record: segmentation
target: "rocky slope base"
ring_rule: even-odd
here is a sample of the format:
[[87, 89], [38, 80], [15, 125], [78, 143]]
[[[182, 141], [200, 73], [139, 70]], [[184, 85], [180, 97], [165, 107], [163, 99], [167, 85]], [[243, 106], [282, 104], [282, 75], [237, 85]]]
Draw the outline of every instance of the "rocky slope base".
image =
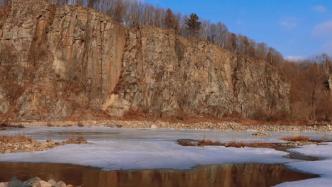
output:
[[107, 118], [114, 116], [122, 116], [129, 113], [144, 113], [162, 117], [166, 116], [199, 115], [221, 117], [225, 115], [236, 115], [244, 117], [251, 117], [261, 114], [283, 113], [289, 111], [289, 85], [284, 81], [276, 68], [262, 61], [238, 56], [216, 46], [203, 41], [185, 39], [177, 35], [172, 31], [148, 27], [132, 29], [128, 29], [113, 21], [110, 17], [90, 9], [66, 6], [60, 7], [51, 4], [43, 0], [12, 0], [11, 6], [3, 12], [0, 20], [0, 118], [13, 121], [34, 120], [94, 119]]

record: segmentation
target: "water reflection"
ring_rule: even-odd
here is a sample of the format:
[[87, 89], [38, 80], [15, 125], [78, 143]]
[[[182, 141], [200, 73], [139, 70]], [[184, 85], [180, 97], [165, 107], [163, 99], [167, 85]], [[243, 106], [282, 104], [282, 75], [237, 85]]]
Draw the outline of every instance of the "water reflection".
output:
[[33, 177], [37, 176], [45, 180], [52, 179], [65, 181], [67, 184], [80, 185], [87, 187], [175, 187], [225, 187], [258, 186], [262, 187], [267, 186], [272, 186], [283, 182], [307, 179], [318, 176], [298, 172], [290, 170], [284, 166], [276, 164], [272, 165], [266, 164], [235, 164], [200, 167], [190, 170], [148, 170], [126, 171], [103, 171], [96, 168], [59, 164], [43, 164], [21, 163], [0, 163], [0, 181], [8, 181], [14, 176], [22, 180], [26, 180]]

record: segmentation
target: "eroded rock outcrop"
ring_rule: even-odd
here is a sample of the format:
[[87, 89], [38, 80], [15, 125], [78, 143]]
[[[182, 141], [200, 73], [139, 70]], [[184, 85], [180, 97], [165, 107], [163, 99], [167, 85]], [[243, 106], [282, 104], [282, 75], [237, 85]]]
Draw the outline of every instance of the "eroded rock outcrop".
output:
[[259, 111], [269, 111], [273, 110], [282, 111], [288, 111], [288, 86], [282, 81], [278, 71], [271, 66], [263, 62], [259, 62], [244, 58], [238, 57], [214, 45], [209, 44], [205, 42], [192, 41], [176, 36], [174, 33], [154, 28], [144, 28], [133, 32], [129, 32], [127, 41], [128, 43], [124, 53], [123, 64], [123, 72], [117, 88], [115, 92], [120, 98], [131, 104], [131, 109], [136, 110], [143, 110], [143, 112], [166, 114], [173, 115], [178, 112], [184, 112], [190, 114], [201, 114], [219, 116], [236, 112], [244, 116], [250, 116]]
[[7, 99], [6, 98], [4, 91], [0, 86], [0, 113], [3, 114], [7, 112], [8, 112], [9, 108], [9, 104], [10, 105]]
[[126, 29], [107, 16], [90, 9], [66, 6], [60, 7], [50, 4], [43, 0], [13, 0], [7, 14], [0, 19], [0, 62], [1, 84], [0, 111], [13, 120], [41, 120], [64, 119], [88, 111], [92, 111], [108, 116], [121, 116], [130, 111], [137, 111], [161, 116], [185, 114], [192, 115], [208, 115], [221, 117], [226, 114], [236, 113], [245, 117], [250, 117], [262, 111], [269, 112], [285, 112], [289, 110], [288, 96], [289, 88], [275, 68], [268, 64], [257, 60], [240, 57], [207, 42], [185, 39], [170, 31], [149, 27], [133, 29]]

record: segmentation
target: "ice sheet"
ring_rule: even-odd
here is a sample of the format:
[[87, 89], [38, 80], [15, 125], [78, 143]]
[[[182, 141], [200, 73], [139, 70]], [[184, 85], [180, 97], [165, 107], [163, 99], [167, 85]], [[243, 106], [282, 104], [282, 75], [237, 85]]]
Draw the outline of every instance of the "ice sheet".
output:
[[271, 149], [253, 148], [227, 148], [218, 146], [204, 147], [183, 147], [176, 144], [176, 140], [182, 138], [201, 139], [206, 138], [225, 142], [229, 141], [262, 142], [281, 142], [280, 137], [295, 135], [304, 135], [317, 138], [326, 137], [331, 137], [331, 133], [316, 133], [308, 132], [295, 134], [286, 132], [272, 133], [266, 137], [259, 137], [251, 136], [253, 131], [242, 132], [198, 131], [193, 130], [141, 129], [120, 129], [102, 128], [34, 128], [18, 129], [2, 132], [0, 134], [24, 134], [40, 140], [52, 139], [61, 140], [73, 135], [82, 135], [87, 138], [90, 143], [86, 145], [67, 145], [42, 152], [28, 153], [0, 154], [0, 161], [21, 162], [36, 162], [67, 163], [98, 167], [108, 170], [133, 169], [155, 169], [159, 168], [186, 169], [200, 165], [235, 163], [283, 163], [292, 168], [306, 172], [313, 173], [321, 175], [321, 177], [302, 181], [284, 183], [278, 186], [332, 186], [332, 143], [325, 145], [311, 145], [291, 150], [308, 155], [323, 157], [326, 159], [319, 161], [301, 161], [288, 159], [284, 157], [287, 153]]
[[150, 130], [151, 135], [145, 138], [140, 135], [132, 133], [129, 139], [123, 136], [116, 134], [109, 135], [116, 137], [107, 139], [101, 139], [94, 137], [88, 140], [90, 143], [86, 145], [68, 145], [41, 152], [29, 153], [24, 153], [6, 154], [0, 155], [0, 161], [23, 162], [37, 162], [66, 163], [93, 166], [111, 170], [116, 169], [141, 169], [164, 168], [187, 169], [199, 165], [233, 163], [242, 163], [246, 162], [255, 163], [283, 163], [290, 160], [283, 158], [287, 153], [270, 149], [250, 148], [227, 148], [218, 146], [212, 147], [184, 147], [176, 144], [177, 137], [193, 138], [187, 133], [183, 134], [179, 133], [170, 137], [165, 134], [158, 136], [159, 132], [152, 133]]
[[292, 150], [300, 153], [313, 156], [317, 156], [322, 158], [322, 160], [318, 161], [295, 162], [291, 162], [286, 165], [290, 167], [301, 171], [302, 171], [320, 175], [321, 177], [319, 178], [311, 179], [300, 181], [284, 183], [279, 185], [280, 187], [299, 186], [304, 187], [308, 186], [323, 187], [331, 187], [332, 185], [332, 143], [328, 143], [325, 145], [309, 145], [298, 148]]

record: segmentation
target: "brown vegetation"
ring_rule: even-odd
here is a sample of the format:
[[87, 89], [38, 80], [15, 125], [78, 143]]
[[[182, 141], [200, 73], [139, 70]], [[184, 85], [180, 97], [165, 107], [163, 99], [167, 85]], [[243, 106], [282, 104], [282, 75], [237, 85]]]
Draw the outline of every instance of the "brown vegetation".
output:
[[320, 140], [316, 140], [309, 138], [311, 137], [303, 136], [287, 136], [289, 137], [284, 137], [281, 139], [287, 141], [291, 142], [295, 142], [308, 143], [321, 143], [324, 141]]
[[288, 118], [293, 120], [330, 121], [332, 120], [332, 94], [331, 89], [329, 83], [329, 79], [332, 74], [332, 61], [330, 57], [326, 55], [321, 55], [311, 60], [307, 60], [302, 62], [297, 63], [287, 62], [281, 64], [281, 71], [284, 75], [288, 82], [290, 82], [290, 97], [291, 111]]
[[62, 143], [66, 144], [86, 144], [87, 142], [87, 140], [82, 136], [73, 136], [75, 137], [70, 137]]
[[187, 37], [195, 36], [197, 38], [211, 42], [223, 48], [231, 51], [241, 56], [243, 56], [262, 59], [272, 64], [276, 64], [282, 62], [283, 58], [281, 54], [276, 50], [268, 46], [264, 43], [257, 43], [244, 35], [237, 35], [229, 31], [227, 27], [222, 23], [211, 23], [206, 20], [201, 20], [197, 14], [193, 13], [191, 15], [187, 16], [179, 14], [175, 15], [170, 9], [166, 9], [158, 8], [142, 1], [118, 0], [49, 0], [49, 2], [60, 5], [72, 4], [81, 5], [86, 5], [89, 7], [105, 13], [111, 16], [115, 20], [119, 22], [124, 26], [133, 28], [147, 25], [157, 27], [174, 30], [181, 35]]
[[52, 148], [56, 146], [55, 142], [49, 142], [49, 141], [44, 143], [38, 142], [29, 137], [20, 135], [15, 135], [17, 136], [0, 136], [0, 153], [4, 153], [23, 152], [28, 152], [41, 151]]
[[83, 137], [79, 136], [75, 137], [71, 137], [66, 140], [62, 142], [55, 142], [51, 140], [48, 140], [44, 142], [40, 142], [35, 140], [30, 137], [21, 135], [17, 135], [13, 136], [0, 136], [0, 153], [4, 153], [23, 152], [29, 152], [42, 151], [53, 148], [59, 146], [69, 144], [86, 144], [87, 140]]
[[234, 141], [226, 143], [223, 145], [226, 147], [243, 148], [245, 147], [258, 148], [272, 148], [276, 149], [276, 148], [281, 146], [281, 144], [275, 143], [258, 142], [252, 142], [248, 143], [244, 142], [237, 142]]
[[177, 33], [179, 29], [179, 21], [174, 14], [171, 9], [167, 9], [166, 12], [165, 18], [164, 19], [164, 23], [167, 29], [172, 29], [176, 31]]
[[186, 146], [222, 146], [223, 144], [217, 141], [214, 141], [206, 139], [200, 140], [184, 139], [180, 139], [176, 141], [179, 145]]
[[286, 147], [284, 146], [290, 147], [290, 145], [287, 145], [279, 143], [275, 143], [257, 142], [238, 142], [234, 141], [225, 143], [217, 142], [219, 141], [214, 141], [206, 139], [200, 140], [184, 139], [180, 139], [176, 141], [178, 142], [177, 143], [182, 146], [222, 146], [227, 147], [242, 148], [246, 147], [257, 148], [268, 148], [279, 149], [282, 147]]
[[20, 135], [16, 135], [18, 136], [0, 136], [0, 143], [29, 143], [33, 142], [32, 138], [26, 136]]
[[239, 114], [235, 115], [226, 115], [222, 118], [210, 115], [188, 115], [184, 113], [178, 112], [177, 111], [178, 115], [174, 116], [158, 116], [138, 111], [129, 111], [122, 117], [116, 119], [122, 121], [160, 121], [172, 123], [192, 124], [199, 123], [214, 123], [233, 122], [238, 123], [245, 126], [270, 125], [289, 126], [310, 126], [322, 124], [314, 121], [310, 121], [302, 119], [296, 119], [286, 116], [278, 118], [275, 116], [270, 116], [265, 113], [263, 113], [255, 119], [243, 118]]
[[293, 142], [297, 141], [302, 142], [307, 142], [311, 139], [309, 137], [305, 136], [291, 136], [287, 137], [283, 137], [282, 140], [289, 141], [295, 141]]
[[0, 121], [0, 129], [13, 128], [26, 128], [22, 125], [16, 125], [10, 124], [3, 122], [1, 123]]
[[303, 136], [296, 136], [292, 137], [285, 137], [281, 139], [289, 142], [285, 143], [279, 143], [259, 142], [242, 142], [234, 141], [223, 143], [222, 143], [218, 141], [214, 141], [206, 139], [201, 140], [187, 139], [181, 139], [177, 140], [177, 143], [182, 146], [199, 146], [197, 147], [204, 146], [220, 146], [238, 148], [250, 147], [251, 148], [270, 148], [278, 150], [283, 150], [294, 147], [307, 144], [318, 144], [324, 142], [321, 140], [314, 140], [309, 137]]

